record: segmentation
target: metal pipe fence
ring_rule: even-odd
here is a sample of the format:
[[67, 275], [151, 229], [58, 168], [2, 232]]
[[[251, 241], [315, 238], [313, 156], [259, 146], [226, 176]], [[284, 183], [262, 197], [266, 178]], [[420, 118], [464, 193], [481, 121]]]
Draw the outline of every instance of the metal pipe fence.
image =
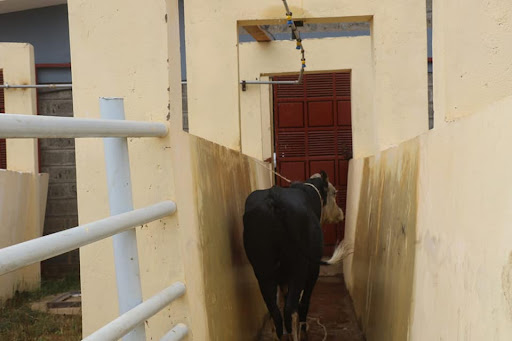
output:
[[[184, 294], [186, 286], [179, 281], [144, 302], [142, 298], [135, 227], [173, 214], [176, 210], [176, 204], [171, 201], [164, 201], [145, 208], [133, 209], [127, 137], [161, 137], [167, 135], [168, 129], [165, 123], [125, 121], [123, 101], [121, 98], [100, 98], [100, 108], [102, 119], [87, 119], [6, 114], [0, 115], [0, 138], [75, 138], [98, 137], [104, 138], [107, 184], [109, 193], [110, 217], [52, 234], [0, 249], [0, 275], [13, 271], [20, 268], [61, 254], [108, 237], [113, 236], [114, 244], [114, 252], [120, 316], [83, 340], [115, 340], [124, 336], [123, 341], [140, 341], [145, 339], [144, 321]], [[187, 334], [188, 328], [183, 324], [178, 324], [165, 336], [166, 340], [179, 340]]]
[[7, 113], [0, 115], [0, 138], [79, 138], [102, 137], [161, 137], [167, 135], [168, 129], [164, 123], [150, 122], [123, 121], [108, 119], [88, 119], [64, 117], [41, 116], [31, 115], [9, 114]]
[[166, 201], [148, 207], [135, 210], [86, 224], [7, 247], [0, 249], [0, 276], [20, 268], [70, 251], [89, 244], [114, 235], [121, 232], [164, 217], [173, 214], [176, 210], [176, 206], [174, 202], [170, 201]]

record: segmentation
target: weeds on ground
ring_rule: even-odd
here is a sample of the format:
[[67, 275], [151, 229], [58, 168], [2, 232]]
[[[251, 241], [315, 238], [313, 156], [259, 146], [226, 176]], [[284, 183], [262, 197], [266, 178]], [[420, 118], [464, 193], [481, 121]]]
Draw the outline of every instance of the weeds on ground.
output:
[[0, 340], [5, 341], [68, 341], [81, 340], [81, 315], [60, 315], [52, 314], [31, 310], [30, 305], [35, 302], [47, 296], [80, 289], [80, 283], [78, 277], [71, 277], [61, 280], [57, 280], [43, 281], [39, 290], [31, 292], [16, 293], [14, 297], [0, 305]]

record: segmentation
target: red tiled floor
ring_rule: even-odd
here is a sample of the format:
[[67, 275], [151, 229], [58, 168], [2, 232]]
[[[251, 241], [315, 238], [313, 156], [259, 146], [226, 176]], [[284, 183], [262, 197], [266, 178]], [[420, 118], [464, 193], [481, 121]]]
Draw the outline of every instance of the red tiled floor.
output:
[[[325, 333], [324, 329], [321, 325], [325, 326], [327, 333], [326, 341], [364, 341], [364, 337], [357, 324], [352, 302], [344, 283], [342, 275], [330, 277], [320, 277], [315, 287], [311, 301], [310, 311], [308, 316], [309, 336], [308, 341], [323, 341]], [[272, 335], [272, 325], [270, 321], [266, 324], [261, 341], [273, 341], [278, 339]]]

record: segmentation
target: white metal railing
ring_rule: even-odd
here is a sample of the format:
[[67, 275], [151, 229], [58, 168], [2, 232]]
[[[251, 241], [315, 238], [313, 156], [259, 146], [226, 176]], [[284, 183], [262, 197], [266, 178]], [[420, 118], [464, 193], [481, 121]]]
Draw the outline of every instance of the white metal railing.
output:
[[167, 133], [167, 128], [163, 123], [123, 121], [102, 119], [85, 119], [65, 117], [37, 116], [29, 115], [3, 114], [0, 118], [0, 134], [1, 138], [74, 138], [97, 137], [154, 137], [165, 136]]
[[170, 303], [184, 294], [185, 290], [185, 284], [178, 282], [165, 289], [162, 291], [111, 322], [98, 330], [84, 339], [84, 341], [93, 341], [116, 340], [130, 332], [140, 323], [141, 319], [143, 321], [154, 315]]
[[180, 340], [188, 334], [188, 327], [182, 323], [179, 323], [164, 336], [160, 341], [176, 341]]
[[[116, 340], [123, 336], [123, 341], [136, 341], [145, 340], [144, 321], [184, 294], [185, 284], [178, 282], [143, 302], [141, 288], [136, 236], [134, 227], [153, 221], [172, 214], [177, 210], [173, 201], [164, 201], [145, 208], [133, 210], [127, 137], [163, 137], [169, 132], [164, 123], [124, 121], [124, 107], [122, 98], [100, 98], [100, 108], [102, 119], [85, 119], [5, 114], [0, 115], [0, 138], [70, 138], [103, 137], [111, 217], [4, 248], [0, 250], [0, 275], [69, 251], [113, 235], [115, 264], [120, 316], [116, 319], [89, 336], [84, 340]], [[178, 324], [166, 334], [162, 340], [181, 340], [188, 332], [188, 328], [183, 324]]]
[[0, 249], [0, 275], [2, 275], [28, 265], [51, 258], [64, 253], [114, 235], [132, 228], [164, 217], [174, 213], [176, 209], [175, 203], [171, 201], [166, 201], [158, 204], [117, 215], [62, 231]]

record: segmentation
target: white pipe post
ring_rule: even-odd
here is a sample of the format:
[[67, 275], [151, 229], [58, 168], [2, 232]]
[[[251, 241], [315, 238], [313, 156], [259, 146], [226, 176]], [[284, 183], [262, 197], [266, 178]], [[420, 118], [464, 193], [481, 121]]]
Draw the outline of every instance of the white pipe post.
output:
[[[113, 237], [115, 266], [120, 316], [142, 303], [142, 296], [136, 236], [135, 228], [118, 234]], [[105, 157], [110, 210], [111, 216], [133, 210], [132, 193], [127, 138], [104, 138]], [[124, 107], [122, 98], [100, 98], [100, 110], [102, 119], [119, 120], [124, 120]], [[144, 324], [140, 323], [122, 339], [126, 341], [141, 341], [146, 339], [145, 334]]]

